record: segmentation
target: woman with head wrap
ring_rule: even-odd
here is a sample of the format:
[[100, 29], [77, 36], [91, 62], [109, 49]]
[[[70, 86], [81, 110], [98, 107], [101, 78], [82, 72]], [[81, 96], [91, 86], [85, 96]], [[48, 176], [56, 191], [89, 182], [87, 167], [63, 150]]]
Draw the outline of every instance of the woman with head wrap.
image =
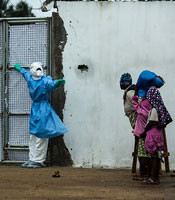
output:
[[157, 88], [159, 88], [163, 86], [164, 85], [164, 81], [162, 77], [155, 74], [155, 73], [148, 70], [145, 70], [141, 72], [137, 81], [136, 85], [138, 89], [138, 96], [144, 98], [145, 98], [147, 92], [150, 87], [155, 86]]
[[[150, 168], [149, 170], [151, 164], [150, 161], [151, 156], [147, 153], [144, 147], [144, 140], [142, 137], [143, 133], [144, 134], [146, 126], [149, 113], [152, 108], [152, 107], [148, 100], [143, 98], [139, 98], [136, 94], [132, 97], [132, 103], [137, 113], [137, 117], [134, 131], [134, 135], [137, 137], [139, 137], [138, 148], [138, 157], [140, 164], [140, 180], [144, 180], [145, 175], [149, 177], [150, 177]], [[146, 172], [145, 174], [145, 170], [146, 168]]]
[[146, 70], [144, 70], [140, 75], [137, 82], [136, 86], [136, 90], [135, 95], [132, 100], [134, 106], [138, 114], [136, 122], [136, 125], [134, 130], [134, 134], [139, 137], [140, 137], [138, 147], [138, 156], [140, 156], [141, 157], [143, 161], [143, 165], [145, 165], [145, 163], [148, 167], [148, 177], [152, 176], [151, 175], [151, 171], [152, 167], [151, 160], [150, 161], [151, 156], [150, 151], [146, 151], [145, 147], [144, 146], [144, 141], [142, 137], [144, 136], [145, 138], [145, 130], [147, 126], [147, 122], [149, 114], [152, 109], [152, 106], [150, 102], [146, 98], [146, 94], [148, 90], [151, 86], [155, 86], [160, 88], [164, 83], [164, 80], [159, 76], [158, 76], [153, 72]]
[[[125, 115], [129, 118], [130, 124], [133, 129], [134, 129], [136, 121], [137, 115], [137, 113], [135, 109], [132, 104], [132, 97], [134, 96], [135, 90], [135, 86], [136, 85], [132, 84], [132, 78], [130, 74], [129, 73], [125, 73], [121, 75], [120, 82], [120, 87], [123, 91], [124, 89], [123, 102]], [[138, 138], [139, 137], [135, 136], [135, 145], [134, 152], [135, 154], [133, 160], [133, 169], [131, 170], [135, 171], [134, 165], [136, 165], [137, 159], [137, 152]], [[134, 174], [133, 177], [134, 180], [138, 180], [143, 179], [143, 176], [146, 170], [139, 170], [140, 172], [139, 174]], [[140, 157], [138, 157], [139, 163], [141, 167], [141, 164]], [[143, 171], [143, 174], [142, 172]]]

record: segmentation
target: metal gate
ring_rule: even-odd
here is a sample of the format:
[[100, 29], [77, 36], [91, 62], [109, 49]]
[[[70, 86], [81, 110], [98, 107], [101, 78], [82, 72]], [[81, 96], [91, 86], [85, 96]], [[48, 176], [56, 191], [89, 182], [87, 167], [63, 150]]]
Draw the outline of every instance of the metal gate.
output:
[[30, 18], [26, 19], [22, 18], [18, 19], [12, 18], [10, 19], [0, 19], [0, 95], [1, 93], [0, 100], [0, 162], [19, 162], [23, 161], [28, 160], [28, 152], [29, 130], [29, 117], [31, 105], [31, 100], [29, 95], [29, 91], [26, 83], [24, 79], [20, 73], [14, 69], [14, 64], [19, 63], [23, 67], [29, 69], [31, 63], [38, 61], [43, 63], [45, 67], [44, 70], [45, 74], [49, 73], [50, 59], [50, 45], [51, 23], [51, 18]]

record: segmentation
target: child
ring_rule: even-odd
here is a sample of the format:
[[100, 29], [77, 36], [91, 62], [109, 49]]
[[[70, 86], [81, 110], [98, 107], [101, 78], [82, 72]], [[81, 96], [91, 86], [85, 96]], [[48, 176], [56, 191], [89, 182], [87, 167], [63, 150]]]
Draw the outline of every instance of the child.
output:
[[125, 115], [129, 118], [130, 124], [133, 129], [134, 129], [136, 121], [137, 115], [137, 113], [134, 108], [132, 104], [132, 98], [134, 94], [135, 90], [135, 86], [136, 85], [132, 84], [132, 78], [130, 74], [129, 73], [125, 73], [121, 75], [120, 82], [120, 87], [123, 91], [124, 90], [123, 100], [124, 108]]
[[157, 89], [156, 87], [150, 87], [148, 91], [146, 97], [150, 103], [153, 107], [153, 108], [150, 113], [148, 119], [148, 123], [146, 129], [146, 135], [145, 144], [144, 146], [147, 152], [151, 154], [152, 159], [152, 163], [151, 176], [146, 182], [148, 184], [156, 184], [160, 183], [159, 176], [161, 154], [161, 152], [164, 148], [164, 141], [162, 129], [166, 127], [166, 125], [173, 121], [165, 106], [161, 97], [160, 93]]
[[160, 167], [161, 151], [165, 150], [164, 149], [164, 140], [162, 130], [163, 129], [158, 126], [159, 121], [158, 120], [157, 112], [155, 108], [153, 108], [150, 112], [148, 119], [148, 123], [146, 129], [146, 135], [145, 144], [144, 146], [146, 150], [151, 156], [152, 166], [150, 170], [151, 177], [147, 177], [149, 178], [145, 181], [145, 183], [150, 184], [156, 184], [160, 183], [159, 176]]
[[[135, 127], [134, 131], [134, 135], [138, 137], [139, 137], [138, 150], [138, 158], [140, 162], [140, 179], [137, 180], [144, 180], [145, 175], [149, 177], [150, 177], [150, 173], [151, 164], [150, 160], [151, 156], [147, 153], [144, 147], [144, 141], [142, 137], [145, 132], [145, 130], [147, 123], [148, 115], [150, 111], [152, 108], [151, 104], [149, 103], [147, 99], [141, 98], [140, 98], [137, 96], [133, 96], [132, 98], [132, 102], [133, 106], [137, 112], [137, 118]], [[145, 171], [146, 168], [146, 173]]]
[[29, 160], [20, 166], [22, 167], [33, 168], [38, 168], [43, 167], [46, 159], [47, 150], [48, 146], [48, 138], [52, 138], [57, 136], [62, 135], [68, 131], [56, 113], [48, 102], [50, 92], [58, 88], [59, 85], [64, 85], [66, 80], [61, 79], [53, 81], [50, 76], [45, 77], [43, 74], [42, 64], [38, 62], [33, 62], [30, 68], [30, 72], [25, 70], [24, 68], [21, 68], [19, 64], [15, 64], [15, 69], [19, 71], [23, 76], [27, 82], [29, 88], [30, 96], [33, 101], [30, 116], [30, 120], [29, 129], [30, 133], [29, 146]]
[[145, 129], [147, 124], [147, 120], [149, 112], [150, 108], [151, 110], [151, 106], [149, 103], [145, 98], [146, 98], [146, 94], [148, 90], [151, 86], [154, 86], [159, 88], [163, 86], [164, 85], [164, 81], [162, 77], [155, 74], [155, 73], [148, 70], [145, 70], [140, 73], [140, 74], [136, 84], [136, 88], [135, 95], [137, 95], [139, 96], [139, 100], [137, 97], [134, 97], [133, 102], [134, 106], [137, 110], [139, 116], [136, 122], [136, 126], [134, 132], [134, 134], [138, 136], [139, 137], [138, 150], [138, 157], [140, 161], [140, 167], [142, 172], [144, 168], [144, 165], [147, 166], [148, 177], [149, 175], [150, 177], [150, 172], [149, 168], [151, 167], [151, 163], [149, 157], [150, 159], [151, 155], [147, 153], [144, 147], [144, 141], [142, 137], [145, 137]]
[[[135, 86], [136, 85], [132, 84], [132, 78], [130, 74], [129, 73], [125, 73], [121, 75], [120, 82], [120, 87], [123, 91], [124, 89], [123, 102], [125, 115], [128, 117], [130, 124], [132, 128], [133, 129], [134, 129], [136, 121], [137, 115], [137, 113], [132, 104], [132, 98], [135, 92]], [[135, 136], [135, 141], [134, 154], [133, 161], [132, 172], [135, 172], [135, 168], [137, 161], [137, 150], [138, 138], [139, 137]], [[136, 173], [136, 174], [133, 175], [133, 179], [139, 179], [140, 176], [141, 175]]]

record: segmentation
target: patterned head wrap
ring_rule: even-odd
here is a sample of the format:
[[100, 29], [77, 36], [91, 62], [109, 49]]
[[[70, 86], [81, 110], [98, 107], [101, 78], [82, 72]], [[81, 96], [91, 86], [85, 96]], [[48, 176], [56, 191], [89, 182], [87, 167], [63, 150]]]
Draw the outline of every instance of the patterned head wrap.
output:
[[157, 110], [159, 121], [160, 127], [166, 127], [166, 125], [170, 123], [171, 121], [172, 123], [172, 119], [166, 107], [165, 106], [159, 91], [156, 87], [152, 86], [154, 87], [150, 87], [146, 95], [146, 97], [150, 104]]

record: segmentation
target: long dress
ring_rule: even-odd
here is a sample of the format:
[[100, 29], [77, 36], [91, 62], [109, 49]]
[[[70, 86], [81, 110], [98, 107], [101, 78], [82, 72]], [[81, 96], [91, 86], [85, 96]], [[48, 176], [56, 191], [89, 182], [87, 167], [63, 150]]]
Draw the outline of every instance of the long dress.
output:
[[[151, 104], [149, 103], [147, 99], [143, 99], [139, 104], [138, 100], [139, 101], [137, 96], [133, 96], [132, 99], [133, 106], [135, 109], [137, 113], [137, 118], [134, 131], [134, 135], [140, 137], [140, 135], [144, 133], [147, 124], [147, 120], [148, 118], [149, 112], [152, 108]], [[139, 138], [138, 149], [138, 157], [151, 157], [146, 151], [144, 147], [144, 142], [143, 138]]]
[[33, 102], [32, 105], [30, 114], [29, 127], [29, 132], [39, 138], [51, 138], [62, 135], [67, 132], [67, 130], [65, 126], [50, 104], [48, 103], [50, 91], [51, 92], [58, 88], [55, 85], [56, 79], [54, 82], [50, 76], [44, 77], [46, 76], [42, 76], [40, 80], [34, 80], [32, 77], [31, 73], [23, 68], [19, 71], [23, 76], [27, 82], [29, 88], [30, 96]]

